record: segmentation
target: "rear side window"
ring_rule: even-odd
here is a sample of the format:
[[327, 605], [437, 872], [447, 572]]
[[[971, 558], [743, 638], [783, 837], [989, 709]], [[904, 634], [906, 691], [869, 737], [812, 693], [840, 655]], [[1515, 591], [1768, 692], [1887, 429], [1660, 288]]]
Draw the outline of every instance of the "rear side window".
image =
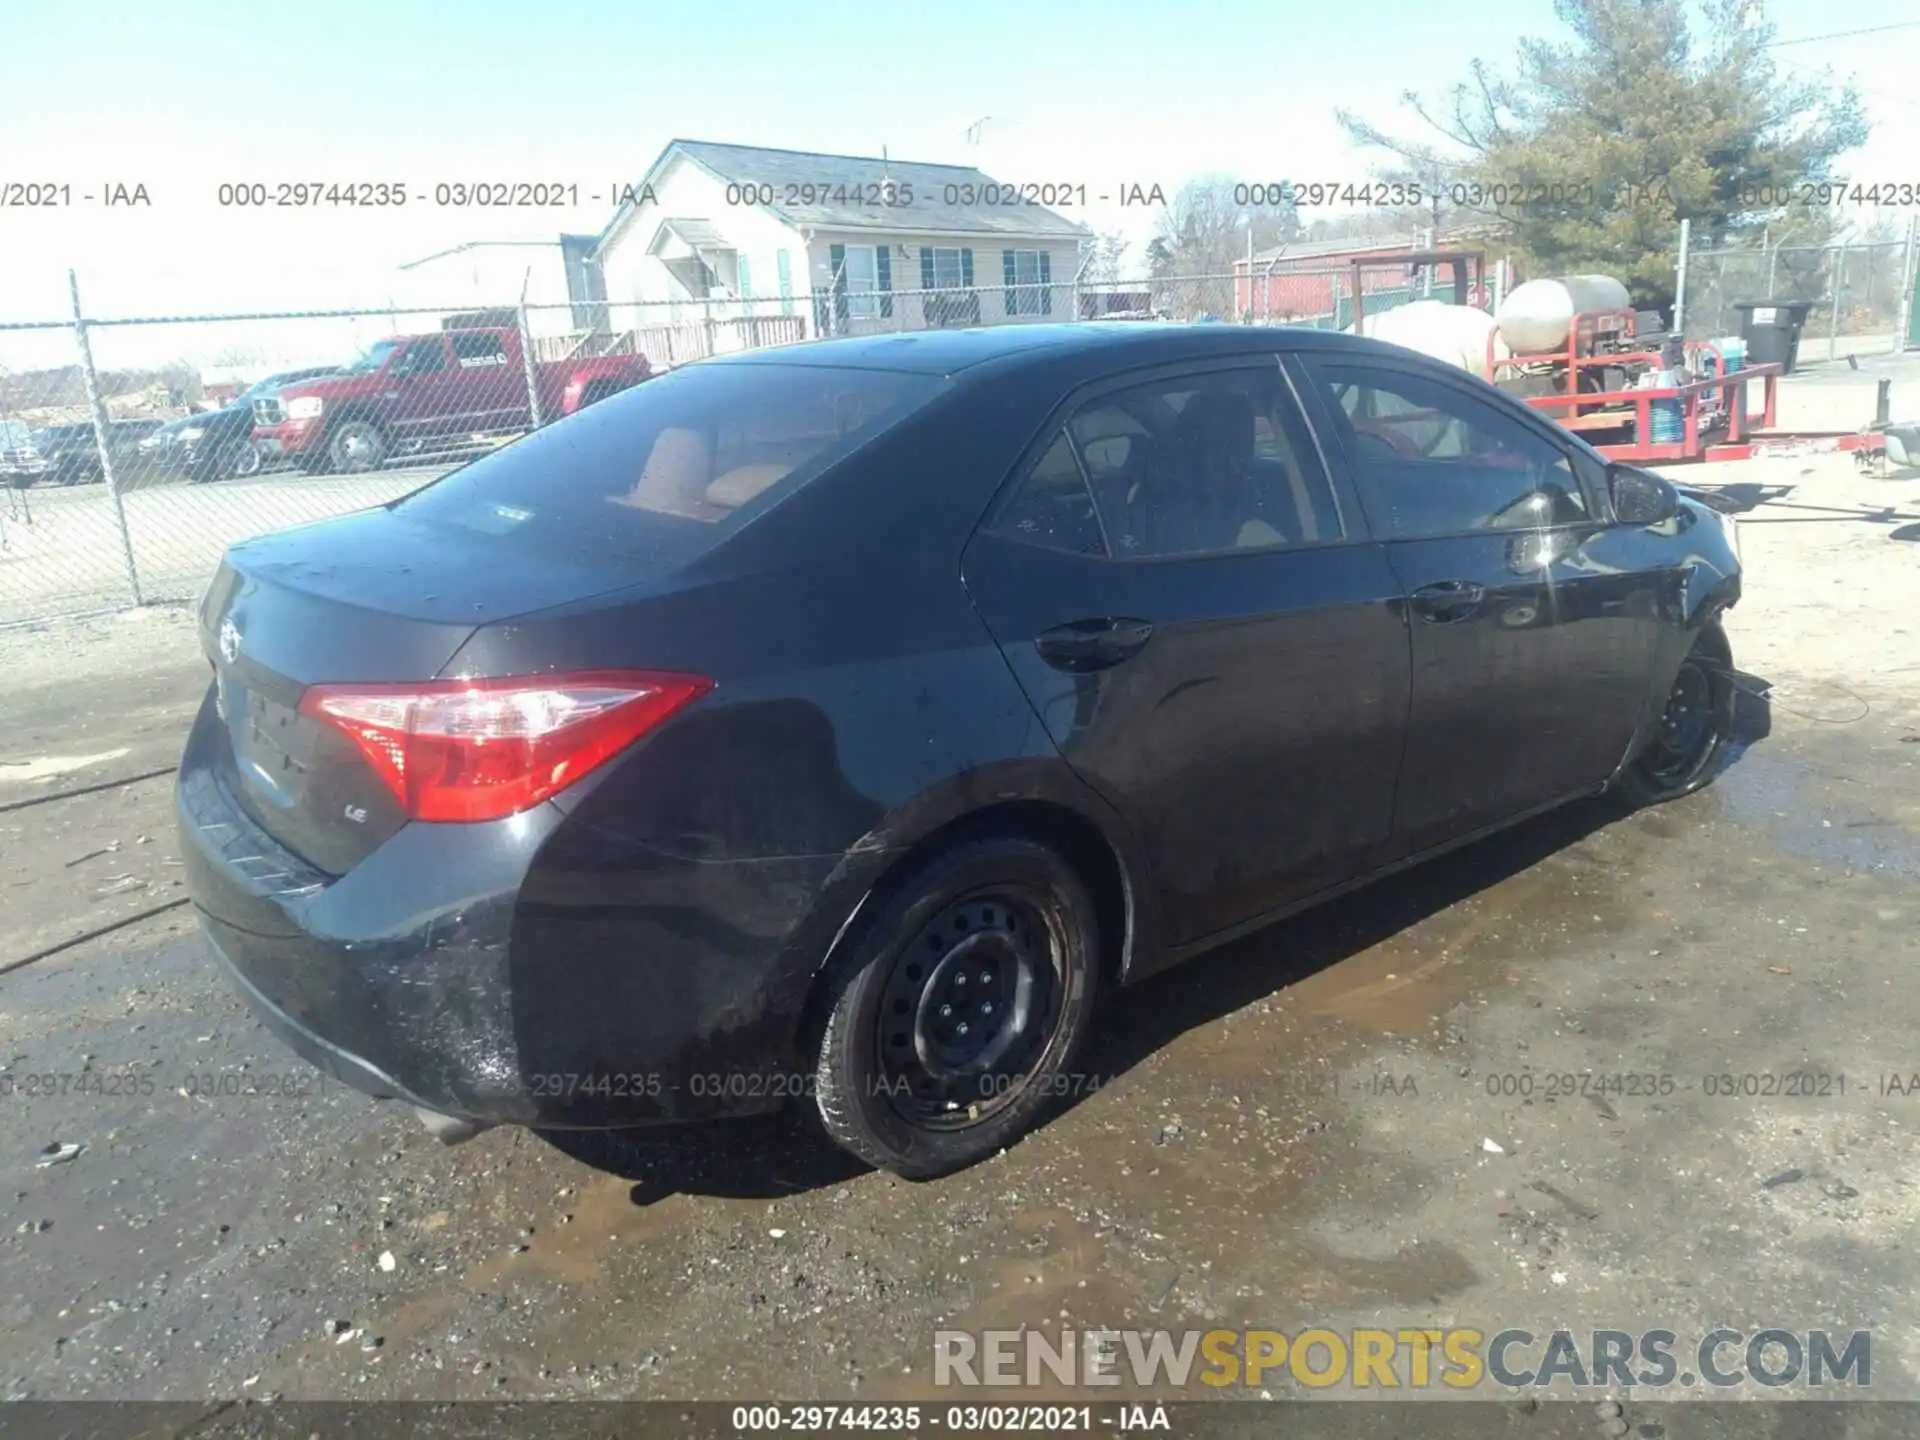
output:
[[498, 332], [488, 331], [453, 332], [450, 338], [456, 362], [461, 369], [506, 365], [508, 361], [502, 337]]
[[1086, 555], [1106, 555], [1107, 549], [1094, 504], [1066, 433], [1062, 432], [987, 524], [990, 531], [1051, 549]]
[[1088, 401], [1078, 411], [988, 528], [1055, 549], [1127, 559], [1173, 558], [1334, 542], [1345, 538], [1339, 510], [1303, 420], [1276, 366], [1240, 366], [1109, 392]]
[[692, 560], [752, 515], [772, 505], [945, 392], [948, 382], [940, 376], [811, 366], [730, 363], [690, 366], [653, 379], [516, 441], [397, 503], [397, 512], [419, 520], [621, 553], [678, 564]]

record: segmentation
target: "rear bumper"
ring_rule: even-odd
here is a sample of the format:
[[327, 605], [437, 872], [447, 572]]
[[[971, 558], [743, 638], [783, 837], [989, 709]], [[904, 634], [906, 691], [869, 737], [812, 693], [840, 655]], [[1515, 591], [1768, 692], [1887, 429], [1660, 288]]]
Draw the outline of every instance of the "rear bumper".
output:
[[617, 850], [551, 805], [490, 825], [406, 825], [344, 877], [327, 878], [281, 847], [236, 804], [217, 759], [224, 734], [204, 705], [181, 766], [176, 809], [188, 886], [211, 946], [256, 1014], [288, 1047], [350, 1087], [465, 1121], [575, 1128], [633, 1126], [762, 1112], [810, 1091], [812, 1077], [797, 1073], [792, 1041], [817, 961], [817, 901], [836, 857], [716, 863]]

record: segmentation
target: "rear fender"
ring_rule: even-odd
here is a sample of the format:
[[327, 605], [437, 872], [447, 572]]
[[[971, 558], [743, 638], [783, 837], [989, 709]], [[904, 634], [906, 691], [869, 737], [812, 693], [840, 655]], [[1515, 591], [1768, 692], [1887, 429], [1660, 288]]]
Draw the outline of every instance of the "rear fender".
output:
[[[1122, 817], [1054, 759], [1034, 757], [991, 763], [922, 793], [892, 811], [849, 848], [823, 886], [809, 922], [797, 928], [782, 959], [781, 972], [811, 987], [834, 959], [864, 913], [894, 884], [904, 882], [924, 861], [972, 835], [1008, 829], [1044, 835], [1051, 828], [1098, 840], [1111, 856], [1119, 878], [1122, 934], [1117, 955], [1117, 978], [1124, 984], [1154, 971], [1161, 925], [1137, 842]], [[795, 1044], [805, 1041], [811, 1010], [796, 1026]]]

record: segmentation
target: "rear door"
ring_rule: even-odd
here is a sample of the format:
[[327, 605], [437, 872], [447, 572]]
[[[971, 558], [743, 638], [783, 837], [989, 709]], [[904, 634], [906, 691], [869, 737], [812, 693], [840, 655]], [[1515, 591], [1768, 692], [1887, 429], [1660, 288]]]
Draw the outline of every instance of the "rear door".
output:
[[1139, 373], [1080, 395], [1038, 441], [963, 556], [964, 583], [1050, 736], [1069, 764], [1127, 817], [1143, 845], [1173, 945], [1201, 939], [1369, 868], [1387, 841], [1407, 706], [1408, 652], [1395, 575], [1327, 473], [1283, 371], [1272, 361]]
[[1376, 534], [1382, 538], [1410, 609], [1413, 665], [1412, 712], [1396, 818], [1396, 853], [1416, 853], [1600, 784], [1620, 760], [1639, 715], [1662, 581], [1653, 573], [1622, 567], [1617, 546], [1608, 545], [1605, 503], [1589, 457], [1552, 429], [1469, 380], [1428, 368], [1314, 357], [1305, 360], [1302, 374]]
[[486, 431], [524, 428], [530, 420], [525, 373], [508, 341], [508, 332], [497, 330], [452, 331], [448, 336], [455, 372], [449, 383], [460, 429]]

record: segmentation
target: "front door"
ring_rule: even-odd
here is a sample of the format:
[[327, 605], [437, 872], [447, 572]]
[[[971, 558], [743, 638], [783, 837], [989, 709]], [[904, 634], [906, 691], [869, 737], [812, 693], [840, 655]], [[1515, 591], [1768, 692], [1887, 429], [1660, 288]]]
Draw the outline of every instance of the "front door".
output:
[[1387, 842], [1407, 705], [1408, 651], [1397, 582], [1381, 547], [1365, 539], [1324, 471], [1284, 374], [1273, 361], [1144, 375], [1091, 393], [1047, 435], [966, 551], [964, 582], [1051, 739], [1070, 766], [1127, 818], [1144, 851], [1173, 946], [1212, 935], [1370, 868]]
[[382, 392], [396, 440], [411, 441], [442, 432], [450, 422], [449, 413], [458, 407], [457, 389], [449, 384], [458, 374], [451, 371], [444, 334], [415, 337], [400, 354], [391, 361], [385, 377], [387, 383]]
[[1516, 405], [1437, 368], [1313, 359], [1303, 367], [1375, 533], [1382, 538], [1406, 598], [1412, 641], [1412, 709], [1395, 824], [1396, 854], [1413, 854], [1602, 783], [1621, 759], [1641, 713], [1661, 577], [1620, 566], [1587, 457]]

